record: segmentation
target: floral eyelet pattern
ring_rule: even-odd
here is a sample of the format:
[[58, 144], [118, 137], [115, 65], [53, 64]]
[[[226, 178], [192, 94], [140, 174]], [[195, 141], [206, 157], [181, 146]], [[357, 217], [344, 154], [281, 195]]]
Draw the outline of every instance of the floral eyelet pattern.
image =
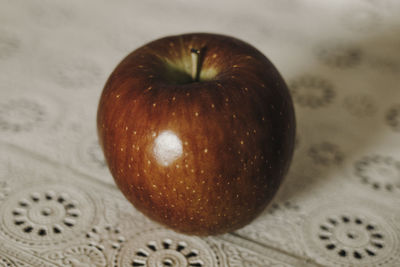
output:
[[54, 81], [64, 88], [69, 89], [77, 89], [79, 90], [91, 88], [95, 84], [102, 73], [100, 66], [90, 59], [79, 58], [74, 60], [73, 59], [69, 59], [65, 61], [61, 60], [57, 61], [54, 65], [51, 74]]
[[194, 237], [190, 237], [163, 230], [157, 230], [159, 231], [139, 234], [123, 245], [115, 266], [129, 267], [134, 266], [144, 266], [148, 267], [157, 266], [173, 266], [179, 267], [181, 266], [196, 267], [217, 266], [217, 261], [213, 252], [204, 241]]
[[326, 250], [336, 254], [340, 257], [344, 258], [349, 257], [360, 260], [368, 258], [375, 257], [385, 246], [385, 237], [381, 229], [378, 228], [375, 224], [356, 216], [342, 215], [335, 217], [336, 216], [329, 217], [319, 225], [318, 237], [323, 244]]
[[344, 159], [344, 155], [341, 151], [339, 147], [339, 146], [336, 145], [328, 142], [323, 142], [321, 143], [315, 144], [310, 147], [308, 151], [308, 154], [313, 161], [315, 163], [319, 165], [329, 166], [330, 165], [337, 165], [341, 163]]
[[104, 254], [99, 250], [97, 248], [86, 245], [80, 245], [76, 246], [66, 247], [63, 251], [53, 251], [47, 252], [44, 256], [49, 259], [56, 262], [62, 266], [69, 267], [81, 266], [100, 267], [106, 267], [107, 265], [106, 258]]
[[285, 210], [298, 211], [300, 210], [300, 208], [297, 204], [293, 204], [293, 203], [289, 201], [286, 201], [282, 203], [272, 203], [270, 207], [268, 209], [268, 213], [273, 215], [276, 213], [277, 213], [281, 212]]
[[20, 48], [20, 40], [19, 40], [14, 36], [8, 32], [4, 31], [0, 31], [0, 59], [3, 60], [9, 58], [15, 54]]
[[124, 236], [123, 236], [119, 227], [114, 227], [110, 225], [107, 225], [103, 227], [94, 226], [86, 235], [86, 237], [89, 241], [89, 245], [98, 248], [101, 252], [107, 249], [116, 250], [120, 250], [121, 246], [126, 240]]
[[331, 82], [323, 78], [317, 76], [309, 75], [305, 75], [297, 78], [293, 80], [289, 83], [289, 87], [295, 104], [303, 107], [316, 108], [324, 107], [332, 102], [335, 96], [334, 86]]
[[0, 104], [0, 130], [4, 131], [19, 132], [28, 131], [32, 130], [35, 126], [39, 124], [45, 120], [47, 114], [45, 108], [38, 103], [28, 99], [22, 98], [18, 98], [16, 99], [12, 99], [5, 103]]
[[362, 94], [353, 94], [355, 95], [350, 95], [344, 98], [343, 105], [346, 110], [352, 115], [359, 118], [370, 117], [376, 113], [377, 109], [377, 108], [372, 97], [368, 95]]
[[362, 60], [363, 56], [362, 52], [359, 48], [343, 44], [338, 44], [334, 45], [329, 45], [322, 47], [317, 50], [317, 56], [320, 61], [324, 64], [330, 67], [342, 69], [354, 67], [360, 64]]
[[82, 151], [81, 155], [86, 161], [90, 161], [88, 163], [93, 165], [100, 169], [103, 169], [107, 167], [104, 156], [103, 152], [97, 140], [98, 139], [94, 140], [91, 140], [86, 143], [83, 145], [84, 151]]
[[396, 192], [400, 192], [400, 161], [396, 160], [392, 157], [379, 155], [372, 155], [364, 157], [356, 162], [355, 161], [354, 168], [354, 172], [355, 176], [359, 179], [361, 183], [366, 185], [375, 190], [379, 191], [390, 192], [388, 193]]
[[5, 181], [1, 181], [0, 179], [0, 201], [4, 200], [8, 196], [11, 191], [11, 189], [9, 187], [7, 182]]
[[5, 216], [2, 219], [1, 226], [5, 228], [1, 230], [11, 238], [26, 245], [46, 245], [55, 244], [66, 241], [77, 235], [89, 225], [93, 219], [94, 215], [94, 204], [83, 194], [78, 194], [76, 190], [70, 190], [66, 187], [53, 185], [48, 188], [40, 188], [23, 190], [15, 195], [9, 195], [2, 204]]
[[387, 125], [395, 132], [400, 133], [400, 104], [392, 106], [386, 113], [386, 117], [385, 115]]
[[309, 253], [315, 256], [314, 253], [320, 255], [321, 264], [331, 266], [393, 266], [389, 264], [399, 256], [400, 250], [398, 250], [400, 244], [396, 232], [396, 228], [392, 225], [390, 221], [383, 219], [380, 213], [365, 206], [360, 205], [358, 208], [348, 208], [343, 204], [322, 206], [311, 212], [303, 224], [304, 228], [303, 237], [308, 247], [311, 249]]

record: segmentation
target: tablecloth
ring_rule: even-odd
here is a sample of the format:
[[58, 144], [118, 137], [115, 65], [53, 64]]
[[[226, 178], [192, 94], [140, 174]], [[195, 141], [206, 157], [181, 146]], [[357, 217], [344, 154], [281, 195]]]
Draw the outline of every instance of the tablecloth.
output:
[[[42, 0], [19, 1], [0, 0], [0, 266], [294, 266], [400, 266], [400, 2], [395, 0], [363, 0], [313, 1], [309, 0], [199, 1], [172, 0], [168, 1]], [[109, 172], [97, 140], [95, 119], [99, 97], [107, 77], [122, 58], [140, 45], [160, 37], [189, 32], [210, 32], [231, 35], [251, 43], [266, 55], [278, 67], [289, 87], [294, 101], [297, 120], [296, 150], [289, 174], [272, 204], [252, 223], [232, 233], [202, 238], [176, 233], [150, 221], [131, 206], [117, 189]]]

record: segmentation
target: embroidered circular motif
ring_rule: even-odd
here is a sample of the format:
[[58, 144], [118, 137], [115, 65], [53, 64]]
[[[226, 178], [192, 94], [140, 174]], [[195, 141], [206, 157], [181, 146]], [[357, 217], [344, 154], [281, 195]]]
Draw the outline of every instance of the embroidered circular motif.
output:
[[288, 210], [290, 211], [294, 211], [296, 212], [300, 210], [300, 207], [295, 203], [293, 203], [289, 201], [284, 201], [286, 202], [280, 203], [275, 202], [271, 204], [267, 210], [268, 213], [272, 215], [276, 215], [277, 212], [278, 214]]
[[86, 237], [89, 241], [89, 245], [97, 248], [102, 251], [106, 249], [107, 250], [117, 250], [121, 248], [121, 244], [125, 242], [125, 237], [123, 236], [119, 227], [114, 227], [110, 225], [107, 225], [103, 227], [96, 226], [91, 229], [86, 235]]
[[74, 188], [64, 185], [43, 185], [39, 187], [28, 188], [17, 193], [9, 196], [2, 204], [3, 215], [1, 221], [0, 228], [5, 234], [14, 240], [29, 246], [38, 245], [49, 245], [67, 241], [84, 232], [92, 225], [95, 214], [95, 206], [92, 200], [84, 193]]
[[99, 145], [96, 141], [93, 141], [87, 148], [87, 154], [93, 163], [97, 165], [101, 168], [106, 168], [107, 166], [105, 160], [104, 155]]
[[400, 103], [399, 105], [395, 105], [393, 106], [387, 111], [386, 116], [386, 123], [391, 127], [393, 131], [398, 132], [400, 133]]
[[93, 136], [90, 136], [90, 138], [86, 138], [82, 140], [85, 140], [80, 144], [79, 149], [79, 155], [85, 165], [91, 165], [90, 169], [92, 170], [93, 168], [98, 169], [104, 170], [107, 166], [105, 160], [104, 155], [99, 145], [98, 140], [93, 138]]
[[346, 110], [351, 114], [357, 117], [367, 117], [371, 116], [375, 114], [377, 109], [373, 99], [371, 96], [362, 94], [353, 94], [355, 95], [350, 95], [344, 98], [343, 105]]
[[81, 245], [75, 246], [65, 248], [61, 251], [54, 251], [46, 252], [45, 257], [56, 262], [60, 265], [58, 266], [73, 267], [77, 266], [104, 267], [107, 265], [106, 259], [102, 251], [94, 247], [87, 245]]
[[329, 262], [334, 263], [334, 266], [384, 266], [397, 258], [400, 252], [399, 239], [393, 227], [385, 220], [381, 217], [377, 211], [371, 212], [358, 208], [347, 209], [344, 205], [336, 207], [322, 207], [312, 213], [304, 223], [304, 238], [307, 245], [311, 248], [313, 253], [317, 253]]
[[11, 189], [9, 187], [7, 182], [6, 181], [2, 181], [0, 176], [0, 202], [6, 198], [9, 194], [11, 191]]
[[343, 44], [338, 44], [334, 45], [328, 44], [330, 45], [324, 46], [317, 50], [317, 56], [320, 61], [330, 67], [341, 68], [348, 68], [353, 67], [359, 65], [362, 59], [362, 53], [359, 48]]
[[1, 30], [0, 33], [0, 59], [3, 60], [8, 58], [15, 54], [20, 50], [20, 40], [19, 40], [12, 35], [7, 31]]
[[111, 182], [112, 177], [110, 175], [109, 170], [106, 163], [104, 155], [101, 148], [95, 135], [91, 134], [84, 137], [77, 143], [76, 149], [76, 153], [72, 154], [73, 158], [73, 163], [74, 167], [81, 170], [90, 175], [94, 176], [99, 179], [107, 182]]
[[0, 103], [0, 130], [5, 131], [10, 131], [14, 132], [27, 131], [31, 130], [35, 125], [40, 123], [44, 121], [46, 116], [46, 111], [44, 107], [38, 103], [29, 99], [20, 98], [8, 100], [6, 103]]
[[335, 165], [339, 164], [343, 161], [344, 157], [344, 154], [342, 153], [337, 145], [328, 142], [324, 142], [322, 143], [311, 145], [311, 146], [308, 151], [308, 154], [311, 158], [316, 164], [328, 166], [329, 165]]
[[129, 267], [134, 266], [162, 267], [167, 266], [172, 266], [176, 267], [185, 266], [195, 267], [218, 266], [217, 260], [213, 251], [206, 243], [199, 238], [186, 236], [162, 229], [149, 232], [141, 233], [131, 238], [128, 242], [124, 244], [116, 260], [115, 266]]
[[102, 74], [102, 71], [99, 64], [92, 60], [87, 58], [71, 58], [64, 61], [61, 59], [54, 63], [52, 67], [50, 72], [51, 78], [61, 86], [68, 89], [79, 89], [79, 90], [91, 88], [95, 86]]
[[371, 156], [367, 156], [357, 161], [354, 165], [354, 172], [356, 176], [360, 179], [362, 183], [367, 185], [376, 190], [391, 192], [400, 192], [400, 161], [397, 161], [393, 158], [388, 156], [375, 155]]
[[368, 58], [367, 62], [370, 67], [376, 70], [380, 71], [386, 75], [391, 73], [397, 75], [400, 71], [400, 61], [397, 60], [392, 58], [390, 53], [389, 55], [383, 56], [372, 57]]
[[332, 83], [326, 79], [311, 75], [304, 75], [293, 80], [289, 85], [289, 86], [294, 102], [299, 105], [304, 107], [317, 108], [325, 106], [330, 103], [331, 103], [335, 95], [334, 87]]

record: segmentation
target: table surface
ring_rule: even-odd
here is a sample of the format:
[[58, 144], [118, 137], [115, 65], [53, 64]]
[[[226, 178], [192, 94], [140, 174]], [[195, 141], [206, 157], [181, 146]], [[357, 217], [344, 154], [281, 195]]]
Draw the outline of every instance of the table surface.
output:
[[[176, 266], [400, 266], [400, 17], [400, 2], [395, 0], [325, 1], [298, 0], [242, 1], [194, 1], [172, 0], [168, 1], [42, 0], [18, 1], [0, 0], [0, 266], [160, 266], [174, 259]], [[166, 35], [197, 31], [222, 33], [235, 36], [252, 44], [268, 56], [281, 72], [288, 84], [294, 100], [297, 119], [297, 142], [293, 163], [284, 184], [270, 207], [251, 224], [233, 233], [205, 238], [182, 235], [166, 229], [150, 221], [134, 209], [116, 188], [97, 142], [95, 119], [98, 100], [106, 79], [115, 66], [128, 52], [149, 41]], [[178, 245], [185, 247], [180, 251], [176, 249]]]

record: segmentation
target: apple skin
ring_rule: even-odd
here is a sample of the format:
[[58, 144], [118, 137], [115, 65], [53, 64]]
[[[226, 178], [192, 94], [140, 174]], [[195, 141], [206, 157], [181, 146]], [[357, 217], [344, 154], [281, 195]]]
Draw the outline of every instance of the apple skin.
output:
[[[97, 121], [99, 139], [108, 165], [117, 185], [127, 199], [140, 211], [152, 219], [179, 232], [203, 236], [226, 233], [245, 226], [263, 211], [276, 193], [289, 167], [293, 153], [295, 134], [295, 118], [293, 104], [286, 84], [272, 63], [254, 47], [242, 41], [228, 36], [203, 33], [194, 33], [167, 37], [148, 43], [129, 54], [114, 70], [106, 83], [99, 102]], [[190, 78], [190, 48], [202, 49], [200, 81], [194, 83]]]

